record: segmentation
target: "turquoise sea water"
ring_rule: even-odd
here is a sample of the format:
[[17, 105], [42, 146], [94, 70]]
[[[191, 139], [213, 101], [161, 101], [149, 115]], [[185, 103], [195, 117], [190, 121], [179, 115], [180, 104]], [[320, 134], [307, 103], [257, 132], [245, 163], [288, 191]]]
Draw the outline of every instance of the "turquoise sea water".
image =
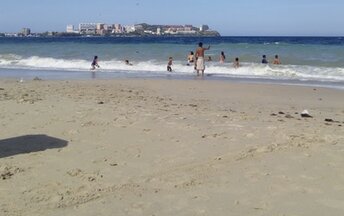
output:
[[[89, 73], [90, 66], [93, 56], [98, 55], [101, 68], [96, 72], [103, 73], [120, 74], [125, 77], [125, 74], [139, 74], [159, 77], [166, 75], [166, 67], [167, 61], [170, 56], [174, 58], [173, 75], [183, 77], [194, 76], [193, 67], [186, 65], [186, 58], [189, 52], [196, 50], [198, 42], [202, 41], [206, 46], [211, 44], [211, 49], [205, 54], [214, 60], [206, 63], [206, 74], [219, 78], [226, 78], [231, 77], [249, 79], [261, 79], [307, 81], [342, 83], [344, 79], [344, 38], [338, 37], [313, 37], [231, 37], [197, 38], [184, 37], [168, 38], [109, 38], [94, 37], [90, 38], [0, 38], [0, 75], [16, 73], [22, 69], [21, 74], [26, 73], [52, 74], [58, 71], [63, 72], [64, 79], [68, 79], [68, 74], [85, 72]], [[260, 65], [262, 55], [267, 55], [270, 62], [277, 53], [280, 57], [283, 65]], [[232, 68], [232, 63], [235, 57], [239, 58], [242, 66], [238, 69]], [[219, 63], [219, 56], [221, 51], [225, 52], [227, 61], [223, 64]], [[124, 65], [124, 59], [130, 60], [133, 66]]]

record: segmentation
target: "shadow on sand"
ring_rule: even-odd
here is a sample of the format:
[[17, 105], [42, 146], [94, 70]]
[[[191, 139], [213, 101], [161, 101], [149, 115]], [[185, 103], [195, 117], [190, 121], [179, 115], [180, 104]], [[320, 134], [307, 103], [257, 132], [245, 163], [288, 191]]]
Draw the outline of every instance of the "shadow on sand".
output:
[[36, 152], [43, 151], [49, 149], [53, 149], [66, 147], [68, 143], [66, 140], [63, 140], [45, 135], [25, 135], [27, 136], [23, 136], [5, 139], [4, 140], [0, 140], [0, 158], [10, 157], [15, 155]]

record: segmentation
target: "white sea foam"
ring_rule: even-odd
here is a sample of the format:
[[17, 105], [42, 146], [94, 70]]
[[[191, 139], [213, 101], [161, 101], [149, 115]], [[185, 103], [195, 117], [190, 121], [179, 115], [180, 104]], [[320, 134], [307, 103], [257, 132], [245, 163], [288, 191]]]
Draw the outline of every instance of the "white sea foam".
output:
[[[344, 68], [319, 67], [311, 66], [289, 65], [265, 65], [254, 63], [242, 63], [241, 67], [237, 69], [233, 68], [231, 63], [221, 64], [217, 62], [207, 62], [206, 73], [215, 75], [224, 76], [255, 77], [282, 79], [318, 80], [319, 81], [344, 81]], [[91, 66], [89, 61], [78, 59], [59, 59], [34, 56], [26, 58], [17, 55], [9, 54], [4, 55], [0, 55], [0, 68], [26, 69], [41, 70], [55, 70], [78, 71], [89, 71]], [[126, 65], [123, 61], [115, 59], [111, 59], [113, 60], [101, 61], [99, 63], [101, 67], [99, 71], [106, 72], [147, 72], [166, 73], [166, 62], [155, 60], [136, 62], [132, 62], [133, 66]], [[173, 72], [181, 74], [192, 74], [194, 71], [193, 66], [187, 66], [185, 62], [175, 61], [173, 66]]]

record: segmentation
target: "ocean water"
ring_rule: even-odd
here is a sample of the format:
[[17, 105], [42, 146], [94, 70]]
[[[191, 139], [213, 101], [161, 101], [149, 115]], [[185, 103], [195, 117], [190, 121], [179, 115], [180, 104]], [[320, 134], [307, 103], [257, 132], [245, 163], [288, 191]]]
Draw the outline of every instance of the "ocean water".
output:
[[[205, 53], [214, 60], [206, 63], [206, 74], [219, 79], [233, 78], [252, 79], [284, 80], [295, 81], [336, 83], [336, 85], [344, 84], [344, 38], [340, 37], [221, 37], [197, 38], [191, 37], [151, 38], [81, 37], [79, 38], [0, 38], [0, 76], [8, 76], [17, 73], [22, 75], [26, 73], [31, 75], [40, 74], [55, 75], [60, 71], [59, 77], [66, 79], [70, 76], [77, 74], [89, 73], [91, 61], [96, 54], [99, 58], [99, 64], [101, 68], [97, 70], [98, 74], [106, 74], [114, 76], [119, 73], [122, 77], [135, 75], [137, 76], [167, 76], [166, 67], [169, 56], [173, 57], [173, 73], [168, 76], [188, 77], [194, 76], [194, 70], [192, 66], [187, 66], [186, 57], [190, 51], [194, 51], [201, 40], [206, 46], [211, 44], [211, 49]], [[262, 55], [267, 55], [270, 62], [277, 53], [280, 57], [283, 65], [260, 65]], [[232, 62], [237, 56], [240, 60], [242, 67], [236, 69], [232, 67]], [[221, 51], [225, 52], [227, 61], [223, 64], [219, 63], [219, 56]], [[125, 58], [129, 60], [134, 66], [129, 66], [124, 63]]]

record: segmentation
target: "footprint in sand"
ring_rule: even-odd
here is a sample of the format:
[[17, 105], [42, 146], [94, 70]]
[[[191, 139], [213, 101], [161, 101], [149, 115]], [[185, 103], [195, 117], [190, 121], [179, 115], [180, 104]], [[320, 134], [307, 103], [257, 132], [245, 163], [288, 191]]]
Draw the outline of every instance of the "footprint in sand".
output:
[[10, 166], [4, 165], [6, 166], [1, 166], [0, 169], [0, 180], [7, 180], [9, 179], [16, 174], [23, 172], [24, 172], [24, 169], [12, 166]]
[[83, 171], [80, 169], [74, 169], [69, 171], [68, 170], [67, 174], [72, 177], [76, 177], [82, 175], [83, 175]]
[[90, 182], [95, 182], [97, 179], [105, 177], [101, 174], [100, 175], [100, 171], [95, 172], [92, 174], [86, 173], [80, 169], [76, 168], [76, 169], [71, 170], [67, 172], [68, 175], [72, 177], [78, 177], [82, 179], [83, 180]]

